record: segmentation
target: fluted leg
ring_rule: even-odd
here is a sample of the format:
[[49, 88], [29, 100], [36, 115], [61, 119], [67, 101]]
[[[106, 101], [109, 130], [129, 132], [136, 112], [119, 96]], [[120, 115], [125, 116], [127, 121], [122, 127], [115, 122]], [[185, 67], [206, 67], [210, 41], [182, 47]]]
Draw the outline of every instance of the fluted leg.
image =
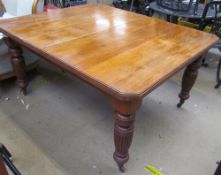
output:
[[128, 152], [132, 141], [134, 129], [134, 127], [135, 113], [140, 106], [141, 105], [141, 101], [140, 100], [131, 102], [124, 102], [116, 100], [112, 100], [112, 103], [115, 110], [115, 114], [114, 118], [115, 122], [114, 131], [114, 135], [115, 151], [113, 155], [114, 160], [115, 160], [119, 167], [120, 171], [124, 172], [125, 170], [124, 165], [129, 159], [129, 152]]
[[180, 108], [183, 104], [189, 97], [190, 90], [191, 90], [194, 84], [198, 74], [198, 70], [201, 66], [202, 60], [203, 59], [199, 58], [188, 66], [187, 67], [185, 71], [184, 72], [183, 78], [182, 81], [182, 86], [181, 91], [179, 95], [180, 99], [180, 101], [177, 105], [178, 108]]
[[14, 71], [16, 75], [17, 79], [16, 84], [20, 87], [24, 94], [25, 95], [27, 94], [27, 90], [28, 82], [26, 78], [26, 72], [25, 67], [26, 69], [24, 58], [22, 55], [22, 49], [15, 43], [12, 40], [8, 39], [9, 47], [9, 51], [11, 55], [11, 59]]

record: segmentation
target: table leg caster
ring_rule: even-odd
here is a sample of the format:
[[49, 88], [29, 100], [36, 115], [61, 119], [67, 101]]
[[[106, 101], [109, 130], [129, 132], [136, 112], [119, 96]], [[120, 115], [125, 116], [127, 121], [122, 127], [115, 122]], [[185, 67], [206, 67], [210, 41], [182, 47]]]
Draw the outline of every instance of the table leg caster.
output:
[[183, 100], [179, 100], [181, 101], [177, 104], [177, 108], [181, 108], [181, 107], [184, 103], [184, 101]]
[[24, 96], [28, 95], [27, 94], [27, 88], [22, 88], [21, 91], [22, 91]]
[[135, 113], [138, 109], [140, 106], [142, 101], [140, 99], [133, 101], [119, 101], [115, 99], [112, 99], [112, 104], [115, 111], [114, 120], [115, 124], [114, 125], [114, 136], [115, 150], [113, 156], [113, 158], [117, 164], [119, 168], [120, 172], [124, 173], [126, 169], [125, 169], [124, 165], [128, 162], [129, 158], [129, 149], [132, 141], [134, 129]]
[[221, 83], [221, 82], [217, 84], [216, 84], [214, 88], [218, 89], [220, 87]]
[[124, 173], [126, 170], [126, 168], [122, 165], [121, 167], [119, 164], [119, 168], [120, 172]]

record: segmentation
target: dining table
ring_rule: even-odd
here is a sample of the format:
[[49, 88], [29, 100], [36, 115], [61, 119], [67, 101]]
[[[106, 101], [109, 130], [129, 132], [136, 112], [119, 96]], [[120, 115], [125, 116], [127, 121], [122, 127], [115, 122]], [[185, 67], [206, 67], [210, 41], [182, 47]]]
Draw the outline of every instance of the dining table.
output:
[[[141, 106], [143, 99], [155, 89], [179, 71], [185, 68], [181, 85], [181, 90], [179, 94], [180, 99], [177, 107], [180, 107], [189, 97], [190, 91], [197, 77], [198, 69], [200, 68], [202, 56], [218, 41], [218, 37], [214, 35], [193, 29], [177, 25], [158, 19], [115, 8], [107, 5], [95, 4], [88, 4], [84, 5], [62, 9], [58, 9], [47, 13], [43, 13], [3, 20], [0, 21], [0, 31], [8, 37], [8, 42], [11, 59], [17, 78], [17, 84], [25, 95], [27, 92], [28, 82], [25, 69], [25, 62], [23, 56], [21, 47], [25, 47], [49, 62], [85, 82], [89, 85], [104, 93], [112, 105], [114, 113], [114, 139], [115, 149], [113, 157], [121, 171], [125, 171], [124, 165], [129, 159], [129, 149], [132, 141], [135, 125], [135, 114]], [[97, 100], [93, 103], [99, 103]]]

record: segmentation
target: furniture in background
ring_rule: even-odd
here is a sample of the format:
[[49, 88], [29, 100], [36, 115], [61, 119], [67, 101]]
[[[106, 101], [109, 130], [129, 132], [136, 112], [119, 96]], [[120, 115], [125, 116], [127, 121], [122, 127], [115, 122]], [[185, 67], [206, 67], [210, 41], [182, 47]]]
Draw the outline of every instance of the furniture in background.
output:
[[[42, 56], [42, 58], [68, 72], [96, 88], [107, 95], [111, 102], [115, 112], [114, 121], [114, 135], [115, 151], [113, 157], [122, 172], [125, 170], [124, 165], [129, 159], [129, 148], [131, 144], [134, 130], [135, 116], [136, 111], [140, 108], [144, 97], [180, 70], [187, 66], [183, 76], [181, 92], [179, 93], [180, 101], [177, 106], [180, 107], [189, 97], [190, 91], [197, 77], [197, 73], [201, 63], [201, 56], [209, 50], [218, 40], [217, 36], [185, 27], [137, 14], [98, 4], [89, 4], [65, 9], [57, 11], [54, 11], [54, 15], [47, 16], [43, 14], [18, 18], [12, 22], [6, 21], [0, 21], [0, 31], [7, 35], [10, 39], [10, 50], [19, 86], [24, 93], [26, 93], [28, 82], [26, 78], [24, 61], [20, 47], [24, 46], [36, 53]], [[40, 30], [43, 24], [45, 30]], [[32, 28], [33, 24], [35, 24], [36, 28]]]
[[45, 5], [44, 8], [44, 12], [49, 12], [49, 11], [58, 9], [59, 8], [53, 5]]
[[63, 3], [63, 7], [67, 7], [80, 5], [88, 3], [87, 2], [87, 0], [64, 0]]
[[87, 2], [87, 0], [47, 0], [46, 4], [49, 5], [54, 5], [60, 8], [65, 8], [67, 7], [80, 5], [88, 3]]
[[[221, 24], [221, 1], [213, 1], [205, 3], [195, 3], [191, 0], [188, 2], [190, 3], [183, 7], [186, 7], [186, 9], [180, 9], [184, 6], [180, 5], [175, 5], [171, 2], [177, 1], [175, 2], [181, 2], [182, 4], [182, 1], [170, 0], [156, 0], [158, 1], [150, 3], [150, 8], [155, 11], [162, 14], [166, 14], [167, 16], [167, 21], [194, 28], [208, 32], [216, 34], [220, 39], [221, 36], [220, 31], [221, 27], [220, 22]], [[220, 59], [217, 68], [216, 79], [217, 83], [215, 87], [216, 88], [218, 88], [221, 84], [221, 57]], [[218, 42], [218, 43], [213, 46], [221, 51], [221, 41]], [[205, 55], [203, 60], [202, 58], [202, 65], [206, 67], [208, 64], [206, 63], [206, 59]]]
[[45, 1], [46, 0], [32, 0], [32, 14], [40, 13], [44, 11]]
[[[209, 32], [214, 34], [218, 36], [220, 39], [213, 47], [219, 49], [220, 53], [221, 52], [221, 1], [212, 1], [214, 2], [209, 2], [206, 6], [204, 11], [200, 22], [199, 27], [200, 30], [204, 30], [205, 28], [209, 26], [210, 27], [210, 31]], [[220, 75], [221, 73], [221, 57], [220, 57], [217, 69], [217, 78], [216, 76], [217, 83], [215, 87], [215, 88], [219, 88], [219, 87], [221, 84], [221, 79]], [[214, 12], [213, 17], [212, 19], [208, 19], [207, 16], [211, 8]]]
[[114, 0], [113, 2], [113, 6], [117, 8], [118, 8], [131, 11], [142, 14], [150, 16], [149, 15], [149, 4], [155, 0]]
[[[199, 21], [191, 22], [193, 23], [186, 21], [186, 23], [183, 19], [180, 23], [179, 21], [178, 24], [190, 27], [196, 28], [196, 29], [211, 33], [212, 33], [218, 36], [220, 39], [213, 47], [219, 49], [220, 53], [221, 52], [221, 1], [213, 1], [208, 3], [207, 3], [205, 7], [202, 15]], [[219, 62], [217, 66], [217, 70], [216, 77], [217, 85], [216, 83], [215, 88], [219, 88], [219, 87], [221, 84], [221, 58], [220, 56]], [[205, 63], [205, 61], [207, 59], [203, 59], [203, 65], [207, 66], [209, 64]]]
[[21, 174], [18, 170], [14, 165], [12, 162], [12, 156], [8, 150], [4, 145], [0, 143], [0, 175], [8, 175], [8, 173], [5, 166], [6, 164], [7, 166], [11, 171], [14, 175], [21, 175]]
[[[179, 5], [181, 6], [177, 5], [176, 6], [172, 5], [169, 4], [167, 8], [166, 6], [168, 1], [170, 1], [172, 2], [177, 0], [158, 0], [159, 1], [155, 1], [150, 4], [150, 9], [154, 11], [155, 12], [166, 15], [167, 17], [167, 21], [170, 22], [176, 23], [178, 22], [178, 18], [181, 17], [187, 19], [197, 20], [199, 21], [202, 17], [205, 8], [205, 4], [203, 3], [199, 3], [198, 0], [197, 1], [193, 1], [187, 5], [186, 8], [184, 8], [185, 6]], [[212, 18], [214, 13], [214, 9], [209, 9], [206, 18]], [[178, 1], [182, 4], [183, 1]], [[184, 1], [184, 2], [188, 2], [188, 1]], [[190, 2], [191, 2], [191, 0], [189, 1]], [[163, 1], [167, 1], [165, 2]], [[174, 7], [174, 10], [173, 8]]]
[[156, 1], [158, 5], [170, 10], [177, 11], [188, 11], [193, 7], [194, 7], [193, 10], [195, 11], [193, 11], [195, 14], [198, 4], [198, 0], [195, 1], [191, 0], [186, 0], [188, 1], [184, 0], [156, 0]]

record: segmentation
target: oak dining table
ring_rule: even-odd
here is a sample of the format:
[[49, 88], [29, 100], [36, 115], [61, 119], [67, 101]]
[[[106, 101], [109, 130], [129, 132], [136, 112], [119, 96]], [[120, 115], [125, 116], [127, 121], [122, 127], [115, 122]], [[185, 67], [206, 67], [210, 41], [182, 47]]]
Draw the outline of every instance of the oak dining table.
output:
[[180, 101], [177, 106], [180, 107], [189, 96], [190, 91], [196, 79], [198, 70], [201, 64], [201, 56], [205, 54], [219, 39], [214, 35], [170, 23], [157, 19], [99, 4], [87, 4], [80, 6], [55, 10], [51, 12], [31, 15], [0, 21], [0, 31], [8, 37], [7, 41], [11, 55], [12, 64], [17, 77], [17, 84], [26, 95], [28, 83], [26, 76], [25, 65], [21, 47], [24, 47], [40, 56], [44, 59], [75, 76], [107, 95], [110, 100], [115, 112], [114, 119], [114, 137], [115, 149], [113, 157], [122, 172], [125, 170], [124, 165], [129, 159], [129, 148], [131, 144], [134, 130], [135, 116], [136, 111], [141, 107], [142, 99], [177, 72], [186, 67], [183, 77], [181, 91], [179, 95]]

